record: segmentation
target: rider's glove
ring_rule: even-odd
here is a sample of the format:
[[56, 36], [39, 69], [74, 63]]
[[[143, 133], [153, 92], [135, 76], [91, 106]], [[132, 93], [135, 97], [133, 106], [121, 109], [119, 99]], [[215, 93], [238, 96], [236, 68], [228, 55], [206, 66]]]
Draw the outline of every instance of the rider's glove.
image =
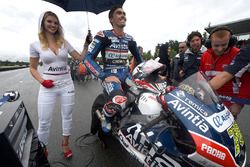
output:
[[53, 81], [54, 80], [45, 80], [41, 83], [44, 87], [48, 88], [52, 88], [54, 86]]

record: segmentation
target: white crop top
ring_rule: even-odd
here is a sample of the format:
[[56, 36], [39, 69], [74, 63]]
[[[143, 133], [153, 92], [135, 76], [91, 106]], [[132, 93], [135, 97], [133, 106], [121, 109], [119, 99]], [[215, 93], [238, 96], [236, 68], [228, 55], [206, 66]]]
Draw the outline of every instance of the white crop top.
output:
[[75, 49], [68, 43], [70, 42], [65, 41], [64, 45], [60, 48], [59, 47], [59, 52], [57, 56], [50, 48], [49, 48], [45, 50], [42, 49], [41, 44], [39, 41], [37, 41], [30, 44], [30, 57], [36, 58], [40, 58], [43, 64], [44, 68], [44, 69], [43, 73], [47, 74], [51, 74], [53, 75], [66, 73], [70, 70], [69, 69], [67, 64], [68, 54], [74, 51]]

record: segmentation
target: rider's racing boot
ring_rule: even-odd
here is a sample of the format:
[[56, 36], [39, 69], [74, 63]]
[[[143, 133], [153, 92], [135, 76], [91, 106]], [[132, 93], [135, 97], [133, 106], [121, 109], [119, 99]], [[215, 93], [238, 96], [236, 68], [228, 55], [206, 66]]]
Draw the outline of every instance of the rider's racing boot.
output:
[[101, 121], [101, 124], [103, 132], [108, 133], [110, 132], [111, 128], [111, 122], [113, 118], [113, 117], [117, 112], [121, 111], [121, 106], [112, 102], [111, 100], [110, 102], [106, 103], [103, 108], [104, 117]]
[[105, 118], [105, 115], [103, 120], [102, 118], [101, 124], [103, 133], [104, 132], [105, 133], [109, 133], [111, 129], [111, 124], [109, 120]]

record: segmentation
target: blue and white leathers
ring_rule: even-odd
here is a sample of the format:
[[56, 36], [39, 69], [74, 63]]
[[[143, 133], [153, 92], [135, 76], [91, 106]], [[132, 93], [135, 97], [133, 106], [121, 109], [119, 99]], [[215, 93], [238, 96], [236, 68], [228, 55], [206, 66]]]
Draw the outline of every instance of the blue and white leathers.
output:
[[[109, 76], [113, 75], [118, 77], [122, 83], [124, 82], [126, 77], [130, 76], [129, 71], [127, 66], [128, 54], [129, 50], [135, 58], [138, 63], [141, 63], [143, 60], [136, 45], [136, 43], [131, 36], [125, 33], [122, 37], [116, 35], [113, 30], [102, 31], [98, 32], [93, 41], [86, 55], [84, 62], [88, 68], [94, 75], [102, 80]], [[101, 52], [104, 65], [103, 69], [97, 64], [95, 60], [100, 51]], [[110, 90], [122, 89], [114, 83], [112, 88], [104, 86], [104, 87], [109, 94]]]
[[[138, 63], [141, 63], [143, 60], [136, 45], [136, 43], [131, 36], [125, 33], [121, 36], [116, 35], [113, 30], [106, 30], [98, 32], [93, 41], [86, 55], [84, 62], [87, 68], [97, 77], [103, 81], [102, 85], [108, 94], [108, 101], [113, 103], [118, 104], [123, 108], [124, 105], [119, 103], [120, 101], [120, 96], [125, 96], [121, 86], [124, 82], [127, 77], [131, 77], [127, 66], [128, 56], [129, 50], [135, 58]], [[104, 79], [109, 76], [114, 76], [118, 77], [121, 83], [117, 83], [113, 82], [109, 83], [105, 82]], [[99, 53], [101, 52], [103, 64], [104, 64], [103, 69], [97, 64], [95, 60]], [[125, 103], [123, 99], [123, 103]]]
[[[107, 31], [102, 31], [98, 32], [93, 41], [86, 55], [84, 62], [91, 72], [96, 76], [102, 80], [104, 80], [106, 77], [114, 74], [119, 75], [115, 69], [122, 69], [127, 68], [128, 52], [130, 51], [135, 58], [138, 63], [141, 63], [143, 60], [136, 45], [136, 43], [131, 36], [125, 33], [122, 37], [117, 36], [112, 30], [105, 30]], [[98, 56], [99, 52], [101, 52], [104, 65], [103, 70], [95, 61], [96, 57]], [[119, 71], [119, 73], [128, 73], [128, 71]], [[121, 74], [124, 75], [126, 74]]]

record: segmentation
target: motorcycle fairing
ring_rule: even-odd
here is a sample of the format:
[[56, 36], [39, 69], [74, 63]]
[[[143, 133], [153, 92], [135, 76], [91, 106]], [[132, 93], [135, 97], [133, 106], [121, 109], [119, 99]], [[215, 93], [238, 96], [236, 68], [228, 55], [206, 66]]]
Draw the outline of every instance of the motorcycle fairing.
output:
[[140, 152], [135, 148], [133, 146], [122, 132], [120, 129], [118, 132], [119, 140], [120, 142], [127, 151], [136, 159], [141, 163], [144, 163], [144, 160], [146, 156], [142, 153]]
[[222, 166], [212, 161], [201, 155], [196, 152], [193, 153], [189, 155], [188, 154], [188, 158], [200, 164], [205, 167], [225, 167], [223, 166]]
[[124, 126], [119, 130], [118, 134], [120, 143], [122, 144], [124, 148], [140, 162], [147, 166], [153, 167], [170, 166], [181, 167], [180, 163], [175, 160], [180, 158], [183, 155], [174, 147], [175, 145], [171, 132], [166, 129], [163, 133], [160, 133], [164, 125], [157, 125], [151, 128], [144, 132], [142, 130], [144, 126], [138, 123], [128, 124]]
[[217, 142], [199, 134], [191, 131], [189, 131], [195, 143], [196, 147], [196, 152], [200, 155], [218, 164], [215, 166], [228, 166], [226, 167], [234, 166], [238, 166], [233, 156], [228, 148], [221, 144]]
[[[212, 126], [212, 128], [219, 132], [223, 132], [224, 131], [233, 124], [234, 120], [233, 116], [232, 115], [228, 109], [222, 104], [206, 104], [202, 103], [202, 101], [187, 93], [177, 88], [177, 89], [173, 91], [167, 95], [165, 96], [173, 96], [166, 99], [167, 105], [168, 103], [171, 108], [171, 106], [182, 113], [184, 113], [181, 115], [186, 116], [193, 120], [191, 121], [197, 123], [194, 125], [200, 125], [204, 122], [208, 122], [209, 126]], [[192, 119], [194, 113], [195, 116], [196, 114], [195, 118]], [[183, 92], [181, 96], [180, 97], [180, 92]], [[205, 128], [206, 130], [206, 126], [205, 124], [203, 129]], [[220, 107], [216, 106], [220, 105]], [[170, 100], [173, 99], [174, 101]], [[187, 110], [189, 111], [184, 111]], [[203, 132], [205, 131], [204, 129]]]
[[[201, 133], [208, 134], [211, 127], [211, 126], [206, 120], [207, 116], [212, 115], [212, 112], [204, 105], [199, 104], [196, 99], [187, 93], [185, 92], [180, 96], [177, 91], [178, 91], [178, 87], [177, 89], [165, 95], [164, 98], [170, 111], [172, 111], [177, 117], [185, 126], [188, 130], [191, 130], [195, 132]], [[194, 104], [199, 107], [199, 109], [195, 108], [184, 100], [189, 99]]]
[[[229, 149], [229, 154], [228, 152], [227, 155], [233, 157], [237, 164], [243, 164], [246, 158], [245, 154], [243, 154], [245, 151], [245, 144], [243, 138], [239, 129], [236, 123], [234, 123], [233, 117], [225, 107], [216, 107], [212, 104], [210, 105], [204, 104], [198, 99], [188, 93], [177, 88], [177, 89], [165, 95], [164, 97], [169, 109], [180, 121], [188, 131], [197, 134], [214, 142], [221, 145], [222, 147], [219, 147], [221, 152], [226, 153]], [[198, 137], [194, 137], [194, 135], [190, 133], [196, 145], [196, 147], [201, 148], [203, 145], [197, 145], [199, 143]], [[223, 147], [228, 148], [228, 150], [222, 150]], [[208, 143], [212, 144], [211, 142]], [[230, 161], [233, 162], [233, 160]]]

